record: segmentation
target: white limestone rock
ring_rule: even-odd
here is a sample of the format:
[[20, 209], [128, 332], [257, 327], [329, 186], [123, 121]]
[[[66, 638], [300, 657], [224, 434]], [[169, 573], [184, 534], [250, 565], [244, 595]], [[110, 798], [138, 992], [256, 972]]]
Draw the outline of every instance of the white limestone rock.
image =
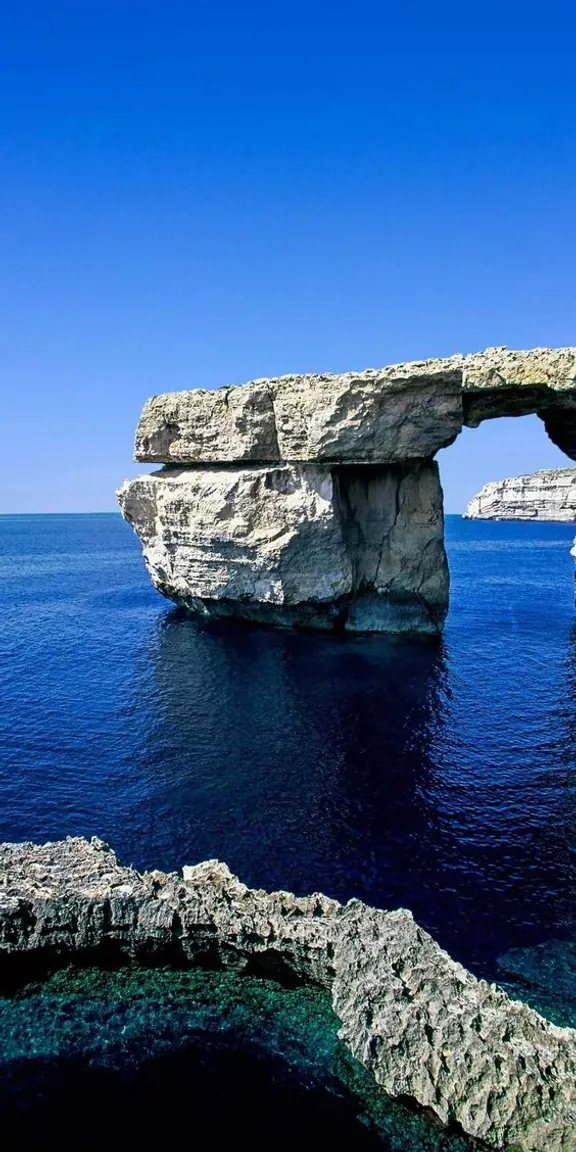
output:
[[545, 469], [533, 473], [487, 483], [478, 494], [469, 501], [463, 514], [466, 519], [533, 520], [576, 522], [576, 469], [571, 468]]
[[388, 1095], [409, 1099], [433, 1111], [443, 1123], [458, 1123], [469, 1135], [496, 1149], [521, 1152], [576, 1152], [576, 1030], [556, 1027], [523, 1003], [511, 1001], [501, 989], [477, 979], [442, 950], [405, 909], [386, 913], [352, 900], [345, 907], [321, 895], [298, 897], [286, 892], [271, 893], [247, 888], [221, 863], [211, 860], [177, 873], [141, 873], [119, 865], [114, 854], [102, 841], [76, 839], [39, 846], [32, 844], [0, 844], [0, 977], [36, 955], [40, 964], [68, 964], [77, 953], [81, 959], [105, 957], [107, 962], [201, 964], [294, 977], [323, 986], [330, 992], [335, 1013], [341, 1021], [340, 1037]]
[[254, 466], [240, 469], [168, 469], [125, 482], [118, 494], [121, 511], [141, 538], [146, 563], [153, 583], [167, 597], [206, 616], [228, 616], [260, 622], [321, 628], [340, 627], [355, 631], [439, 631], [447, 611], [448, 572], [444, 548], [442, 499], [436, 465], [423, 463], [409, 467], [329, 469], [311, 465]]
[[388, 1095], [412, 1098], [434, 1111], [444, 1123], [456, 1121], [470, 1135], [493, 1147], [518, 1152], [574, 1152], [576, 1145], [576, 1030], [554, 1026], [525, 1004], [511, 1000], [497, 986], [478, 979], [456, 962], [405, 911], [383, 912], [352, 901], [343, 911], [335, 957], [335, 975], [332, 987], [333, 1008], [343, 1024], [339, 1034]]
[[459, 369], [450, 363], [432, 360], [424, 362], [340, 375], [287, 376], [272, 382], [279, 451], [283, 459], [355, 463], [390, 464], [431, 457], [438, 449], [451, 443], [462, 428], [462, 407]]
[[464, 424], [476, 428], [483, 420], [497, 417], [537, 414], [543, 419], [550, 438], [570, 456], [576, 459], [576, 348], [537, 348], [526, 351], [510, 350], [504, 347], [496, 347], [465, 357], [463, 361], [463, 388]]
[[470, 354], [462, 358], [464, 390], [470, 392], [477, 389], [502, 390], [518, 387], [547, 387], [559, 393], [567, 393], [576, 391], [576, 347], [552, 348], [541, 347], [522, 351], [509, 349], [505, 346], [486, 348], [483, 352]]
[[179, 391], [152, 397], [145, 404], [137, 428], [135, 442], [135, 460], [154, 463], [276, 462], [280, 459], [276, 430], [271, 387], [269, 381], [257, 381], [243, 387], [226, 387], [210, 391], [205, 390]]
[[461, 370], [434, 360], [420, 363], [344, 374], [289, 375], [211, 391], [197, 390], [168, 393], [151, 398], [144, 407], [136, 432], [135, 457], [140, 462], [189, 463], [232, 463], [245, 461], [342, 462], [392, 463], [427, 457], [453, 440], [462, 427]]
[[494, 416], [538, 413], [554, 443], [576, 460], [576, 348], [540, 349], [523, 352], [491, 347], [482, 353], [409, 363], [355, 373], [282, 376], [212, 391], [185, 391], [155, 396], [145, 405], [136, 434], [136, 459], [168, 464], [166, 471], [125, 483], [119, 494], [121, 510], [139, 534], [153, 583], [164, 595], [203, 614], [290, 625], [384, 631], [436, 632], [441, 628], [448, 606], [448, 572], [443, 541], [442, 495], [432, 455], [455, 439], [465, 423], [472, 426]]

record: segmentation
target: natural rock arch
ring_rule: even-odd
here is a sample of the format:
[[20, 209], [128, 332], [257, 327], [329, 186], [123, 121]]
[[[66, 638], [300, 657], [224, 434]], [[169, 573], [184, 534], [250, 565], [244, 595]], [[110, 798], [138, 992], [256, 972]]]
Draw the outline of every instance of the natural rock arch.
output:
[[121, 509], [140, 537], [152, 581], [164, 595], [206, 616], [228, 616], [268, 623], [361, 631], [440, 632], [448, 609], [449, 576], [444, 544], [443, 497], [435, 454], [452, 443], [463, 429], [499, 416], [539, 415], [551, 439], [568, 456], [576, 460], [576, 348], [514, 351], [496, 347], [475, 355], [423, 361], [340, 375], [290, 375], [212, 391], [202, 389], [161, 394], [146, 402], [136, 431], [135, 456], [138, 461], [165, 465], [160, 471], [125, 482], [118, 494]]

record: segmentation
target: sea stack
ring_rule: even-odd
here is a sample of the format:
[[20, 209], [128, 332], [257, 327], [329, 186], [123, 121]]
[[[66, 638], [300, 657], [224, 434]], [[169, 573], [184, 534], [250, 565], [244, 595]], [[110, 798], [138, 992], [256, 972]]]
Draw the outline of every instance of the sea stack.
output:
[[136, 433], [135, 456], [138, 461], [163, 465], [160, 470], [125, 482], [118, 494], [121, 511], [140, 537], [150, 578], [162, 594], [204, 617], [227, 617], [286, 626], [357, 631], [439, 633], [448, 610], [449, 576], [444, 544], [443, 499], [435, 453], [455, 440], [462, 428], [495, 417], [538, 413], [553, 441], [576, 460], [576, 349], [536, 349], [525, 353], [498, 348], [473, 355], [423, 361], [341, 374], [283, 376], [210, 391], [200, 389], [156, 395], [145, 404]]
[[531, 520], [576, 522], [576, 467], [575, 468], [545, 469], [529, 474], [489, 482], [467, 504], [464, 514], [464, 518], [499, 520]]

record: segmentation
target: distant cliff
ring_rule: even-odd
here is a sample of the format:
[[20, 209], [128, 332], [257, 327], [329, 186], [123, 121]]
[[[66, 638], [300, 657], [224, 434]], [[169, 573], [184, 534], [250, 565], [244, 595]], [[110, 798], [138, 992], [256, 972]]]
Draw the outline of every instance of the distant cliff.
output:
[[576, 468], [544, 469], [530, 474], [489, 482], [482, 489], [468, 504], [464, 513], [464, 518], [483, 519], [537, 520], [576, 522]]

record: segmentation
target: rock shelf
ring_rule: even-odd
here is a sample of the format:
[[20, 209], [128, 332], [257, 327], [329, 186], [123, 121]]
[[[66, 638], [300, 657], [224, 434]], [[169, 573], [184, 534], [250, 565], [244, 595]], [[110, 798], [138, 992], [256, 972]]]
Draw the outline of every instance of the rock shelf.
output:
[[493, 1148], [534, 1152], [573, 1152], [576, 1148], [576, 1030], [555, 1026], [523, 1003], [511, 1000], [500, 988], [477, 979], [440, 948], [406, 910], [380, 911], [355, 900], [344, 905], [319, 894], [306, 897], [248, 889], [219, 861], [208, 861], [175, 873], [140, 873], [119, 864], [112, 850], [100, 840], [69, 839], [40, 846], [28, 843], [0, 845], [0, 979], [26, 967], [55, 967], [75, 961], [114, 964], [222, 967], [236, 972], [316, 985], [328, 989], [344, 1043], [388, 1096], [410, 1100], [434, 1113], [443, 1124], [459, 1125], [464, 1132]]

